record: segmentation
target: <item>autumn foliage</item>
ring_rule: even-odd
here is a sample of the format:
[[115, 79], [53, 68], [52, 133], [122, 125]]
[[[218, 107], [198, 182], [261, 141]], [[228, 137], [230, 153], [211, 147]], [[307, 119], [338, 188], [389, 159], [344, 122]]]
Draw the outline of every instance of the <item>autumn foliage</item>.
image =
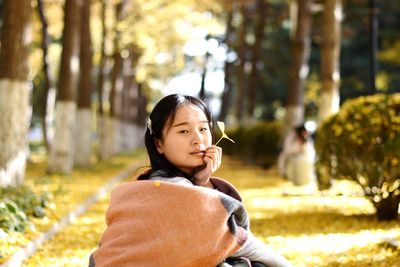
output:
[[399, 157], [400, 135], [400, 94], [386, 95], [380, 95], [362, 97], [346, 102], [338, 113], [327, 120], [320, 128], [317, 133], [316, 148], [318, 154], [317, 167], [320, 183], [322, 187], [329, 185], [331, 179], [348, 179], [353, 180], [360, 184], [364, 190], [365, 195], [371, 200], [375, 207], [379, 219], [393, 219], [397, 217], [400, 198], [400, 170]]

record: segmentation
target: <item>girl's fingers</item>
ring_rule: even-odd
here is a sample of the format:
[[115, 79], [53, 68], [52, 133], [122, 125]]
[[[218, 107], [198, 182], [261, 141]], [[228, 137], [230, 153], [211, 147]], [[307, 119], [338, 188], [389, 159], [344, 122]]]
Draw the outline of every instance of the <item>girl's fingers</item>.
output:
[[206, 150], [205, 153], [203, 160], [205, 165], [201, 170], [199, 170], [195, 176], [196, 178], [201, 180], [206, 179], [208, 179], [219, 167], [221, 163], [222, 152], [222, 148], [213, 145]]
[[216, 171], [219, 167], [221, 163], [221, 155], [219, 150], [215, 149], [210, 149], [209, 151], [208, 149], [204, 157], [204, 160], [208, 159], [210, 159], [206, 161], [209, 163], [212, 172]]

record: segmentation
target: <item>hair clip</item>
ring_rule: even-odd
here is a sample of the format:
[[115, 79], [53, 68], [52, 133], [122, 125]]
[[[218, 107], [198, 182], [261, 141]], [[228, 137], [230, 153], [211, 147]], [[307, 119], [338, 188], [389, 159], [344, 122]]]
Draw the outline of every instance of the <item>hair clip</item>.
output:
[[147, 127], [150, 133], [150, 135], [153, 135], [152, 125], [151, 120], [152, 119], [148, 118], [147, 123]]

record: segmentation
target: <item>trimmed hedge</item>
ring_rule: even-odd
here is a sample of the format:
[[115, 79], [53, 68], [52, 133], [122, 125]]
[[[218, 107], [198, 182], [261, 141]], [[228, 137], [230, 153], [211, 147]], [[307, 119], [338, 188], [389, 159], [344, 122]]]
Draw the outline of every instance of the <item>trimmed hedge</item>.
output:
[[[254, 163], [266, 168], [276, 163], [277, 158], [279, 154], [279, 145], [282, 129], [281, 124], [274, 122], [260, 122], [252, 126], [246, 127], [241, 126], [227, 129], [226, 134], [236, 142], [234, 144], [229, 141], [224, 140], [219, 143], [223, 149], [225, 155], [226, 154], [236, 156], [248, 162]], [[215, 136], [221, 136], [220, 131]]]
[[378, 219], [386, 220], [397, 218], [400, 198], [400, 93], [390, 95], [381, 94], [353, 99], [346, 102], [339, 112], [324, 122], [318, 130], [315, 144], [318, 157], [316, 166], [320, 187], [329, 187], [331, 179], [349, 179], [358, 182], [364, 190], [365, 194], [371, 201], [376, 209]]

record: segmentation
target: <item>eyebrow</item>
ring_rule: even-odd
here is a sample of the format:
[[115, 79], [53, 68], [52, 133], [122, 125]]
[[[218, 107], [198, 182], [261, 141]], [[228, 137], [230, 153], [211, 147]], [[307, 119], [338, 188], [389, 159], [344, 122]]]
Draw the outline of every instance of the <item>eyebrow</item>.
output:
[[[173, 127], [177, 127], [185, 125], [188, 125], [190, 123], [188, 122], [181, 122], [183, 123], [178, 123], [171, 126]], [[208, 124], [208, 121], [200, 121], [200, 123], [204, 123]]]

